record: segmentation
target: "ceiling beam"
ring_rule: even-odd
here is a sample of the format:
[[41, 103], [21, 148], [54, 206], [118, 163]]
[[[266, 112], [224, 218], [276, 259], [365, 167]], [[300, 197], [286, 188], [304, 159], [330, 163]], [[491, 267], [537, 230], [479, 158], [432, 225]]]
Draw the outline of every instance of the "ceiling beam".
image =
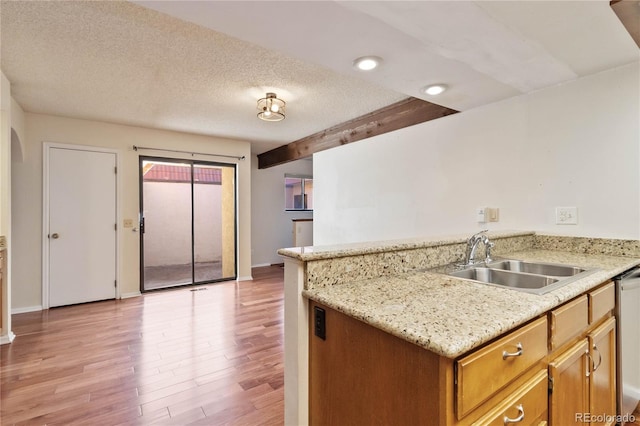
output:
[[258, 169], [263, 169], [308, 157], [315, 153], [399, 129], [435, 119], [458, 112], [458, 111], [415, 98], [408, 98], [359, 117], [258, 155]]
[[624, 26], [638, 46], [640, 47], [640, 8], [637, 0], [612, 0], [610, 5]]

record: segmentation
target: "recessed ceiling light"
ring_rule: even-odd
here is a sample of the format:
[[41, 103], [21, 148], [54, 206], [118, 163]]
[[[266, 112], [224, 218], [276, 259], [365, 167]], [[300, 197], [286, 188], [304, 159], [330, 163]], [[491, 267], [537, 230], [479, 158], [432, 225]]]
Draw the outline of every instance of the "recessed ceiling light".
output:
[[378, 67], [382, 62], [382, 58], [375, 56], [365, 56], [356, 59], [353, 63], [354, 67], [359, 70], [365, 71], [369, 71], [374, 69]]
[[423, 89], [423, 90], [425, 94], [434, 96], [442, 93], [446, 90], [447, 90], [448, 86], [444, 84], [436, 84], [434, 85], [430, 85]]

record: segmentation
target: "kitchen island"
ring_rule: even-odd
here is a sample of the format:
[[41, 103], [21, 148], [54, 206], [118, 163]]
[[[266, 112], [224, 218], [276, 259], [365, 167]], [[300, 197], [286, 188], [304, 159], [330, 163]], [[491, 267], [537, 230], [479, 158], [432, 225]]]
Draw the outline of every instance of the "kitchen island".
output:
[[[605, 283], [613, 277], [640, 263], [640, 247], [637, 241], [596, 239], [539, 235], [532, 232], [503, 232], [489, 234], [495, 244], [494, 255], [530, 261], [571, 264], [598, 269], [585, 277], [544, 295], [530, 294], [460, 279], [425, 270], [462, 260], [467, 238], [459, 237], [424, 240], [420, 239], [330, 247], [285, 249], [278, 251], [285, 259], [285, 424], [306, 424], [309, 420], [309, 354], [310, 304], [319, 305], [418, 347], [426, 353], [443, 360], [457, 360], [474, 350], [490, 343], [518, 327], [542, 317], [555, 308]], [[450, 380], [453, 387], [453, 376], [443, 380]]]

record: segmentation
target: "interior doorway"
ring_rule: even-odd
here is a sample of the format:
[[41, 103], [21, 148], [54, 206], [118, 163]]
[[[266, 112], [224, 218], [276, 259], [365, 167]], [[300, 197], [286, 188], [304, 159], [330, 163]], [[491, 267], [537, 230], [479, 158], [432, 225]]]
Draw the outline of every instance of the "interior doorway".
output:
[[43, 170], [44, 179], [43, 228], [44, 232], [43, 263], [43, 307], [47, 308], [116, 298], [117, 291], [117, 153], [111, 150], [82, 146], [46, 143], [44, 147]]
[[230, 164], [140, 156], [140, 197], [141, 291], [146, 291], [188, 285], [235, 279], [237, 274], [236, 245], [236, 166]]

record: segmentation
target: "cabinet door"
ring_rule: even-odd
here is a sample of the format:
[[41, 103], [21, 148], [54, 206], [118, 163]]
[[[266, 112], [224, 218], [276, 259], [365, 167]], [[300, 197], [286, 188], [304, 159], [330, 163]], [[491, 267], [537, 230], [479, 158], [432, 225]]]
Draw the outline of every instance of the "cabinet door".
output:
[[603, 421], [589, 423], [592, 425], [611, 425], [615, 423], [616, 405], [616, 375], [615, 352], [616, 348], [615, 343], [615, 318], [611, 318], [588, 335], [590, 353], [591, 371], [589, 395], [590, 395], [590, 413], [598, 417], [595, 419]]
[[549, 416], [551, 426], [563, 426], [573, 424], [584, 424], [583, 417], [589, 415], [589, 407], [588, 400], [589, 396], [588, 367], [588, 339], [583, 339], [555, 358], [549, 365], [549, 375], [552, 385], [549, 401]]

